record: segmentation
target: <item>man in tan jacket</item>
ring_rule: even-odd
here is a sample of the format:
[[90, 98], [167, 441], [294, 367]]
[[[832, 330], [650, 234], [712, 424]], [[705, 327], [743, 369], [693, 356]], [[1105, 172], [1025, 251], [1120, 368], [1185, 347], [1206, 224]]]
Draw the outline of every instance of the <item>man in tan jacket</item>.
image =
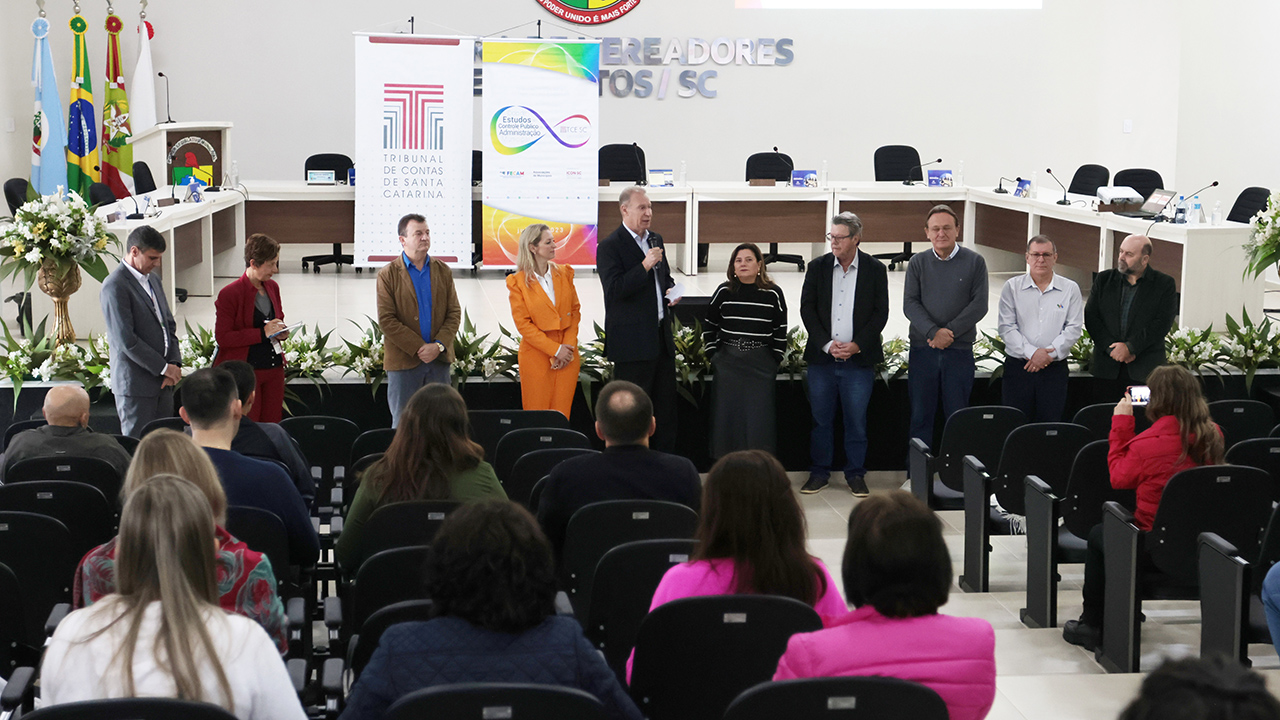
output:
[[460, 325], [462, 312], [455, 290], [450, 269], [443, 262], [429, 257], [430, 232], [424, 216], [409, 214], [399, 219], [398, 234], [403, 250], [401, 255], [379, 270], [377, 277], [377, 298], [378, 320], [384, 335], [384, 367], [387, 373], [388, 398], [393, 428], [398, 425], [400, 412], [416, 390], [429, 383], [449, 383], [450, 365], [454, 357], [453, 342]]

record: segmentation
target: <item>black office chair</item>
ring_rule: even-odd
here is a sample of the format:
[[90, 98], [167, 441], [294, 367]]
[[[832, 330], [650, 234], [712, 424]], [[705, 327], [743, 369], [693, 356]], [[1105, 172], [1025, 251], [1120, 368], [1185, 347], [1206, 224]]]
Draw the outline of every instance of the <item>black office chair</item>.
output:
[[757, 595], [727, 595], [679, 599], [659, 606], [644, 619], [638, 632], [632, 670], [630, 692], [650, 720], [702, 720], [722, 717], [725, 710], [740, 693], [757, 684], [770, 680], [792, 634], [821, 630], [822, 621], [810, 605], [788, 597]]
[[689, 507], [673, 502], [650, 500], [615, 500], [589, 504], [575, 511], [566, 527], [560, 568], [563, 587], [568, 595], [576, 616], [584, 616], [590, 606], [595, 575], [602, 557], [610, 550], [622, 544], [641, 540], [662, 539], [688, 539], [694, 537], [699, 515]]
[[[381, 609], [404, 601], [428, 599], [427, 580], [425, 569], [429, 547], [423, 545], [396, 548], [382, 551], [371, 556], [362, 564], [348, 590], [351, 632], [357, 632], [374, 613]], [[347, 621], [344, 617], [343, 626], [347, 628]]]
[[597, 454], [596, 450], [581, 448], [550, 448], [528, 452], [515, 461], [508, 478], [503, 481], [505, 491], [509, 499], [524, 506], [532, 511], [536, 511], [536, 505], [531, 504], [531, 494], [535, 485], [563, 460], [583, 454]]
[[148, 165], [145, 161], [135, 161], [133, 164], [133, 171], [134, 191], [135, 195], [141, 195], [155, 191], [157, 186], [150, 169]]
[[577, 431], [563, 428], [525, 428], [508, 432], [498, 442], [494, 454], [493, 467], [498, 480], [505, 485], [510, 479], [515, 463], [524, 455], [536, 450], [561, 448], [592, 449], [589, 439], [583, 434]]
[[652, 598], [665, 573], [673, 566], [688, 561], [697, 546], [694, 539], [654, 539], [629, 542], [613, 547], [600, 558], [592, 581], [591, 598], [583, 626], [586, 637], [604, 654], [606, 661], [618, 677], [621, 684], [626, 685], [625, 667], [641, 623], [648, 613]]
[[[1096, 439], [1103, 440], [1108, 439], [1115, 407], [1115, 403], [1100, 403], [1086, 406], [1079, 409], [1075, 414], [1071, 422], [1089, 428]], [[1146, 419], [1144, 406], [1133, 406], [1133, 414], [1135, 421], [1135, 434], [1140, 433], [1149, 428], [1151, 423]]]
[[236, 720], [236, 716], [218, 706], [209, 703], [188, 701], [165, 698], [126, 698], [75, 702], [45, 707], [21, 716], [27, 720]]
[[[794, 163], [789, 155], [773, 151], [752, 154], [747, 158], [745, 176], [747, 181], [758, 179], [771, 179], [789, 184], [794, 167]], [[763, 260], [766, 265], [775, 262], [795, 263], [801, 273], [805, 270], [806, 262], [802, 256], [794, 254], [779, 254], [777, 242], [771, 242]]]
[[[875, 180], [879, 182], [895, 181], [899, 182], [908, 181], [914, 182], [923, 181], [923, 172], [918, 151], [913, 146], [897, 145], [886, 145], [877, 149], [873, 156]], [[906, 264], [913, 255], [910, 241], [904, 241], [902, 253], [877, 254], [872, 257], [888, 260], [889, 269], [893, 269], [899, 264]]]
[[423, 500], [392, 503], [382, 506], [372, 513], [360, 537], [360, 558], [369, 558], [384, 550], [421, 545], [429, 545], [448, 515], [461, 506], [461, 502], [448, 500]]
[[395, 435], [395, 429], [389, 428], [378, 428], [363, 432], [352, 442], [350, 457], [352, 466], [357, 461], [369, 455], [385, 453], [389, 447]]
[[908, 456], [912, 494], [933, 509], [963, 509], [963, 457], [973, 455], [986, 465], [993, 467], [998, 463], [1005, 440], [1014, 429], [1027, 423], [1027, 418], [1021, 410], [1006, 406], [976, 406], [957, 410], [947, 420], [939, 445], [938, 455], [933, 457], [929, 445], [915, 437], [909, 441]]
[[609, 144], [600, 147], [598, 153], [598, 176], [600, 180], [631, 182], [637, 185], [647, 185], [647, 168], [645, 152], [636, 144]]
[[27, 202], [28, 182], [25, 178], [13, 178], [6, 181], [3, 186], [4, 195], [9, 208], [10, 215], [14, 215], [21, 206]]
[[24, 459], [18, 462], [8, 469], [5, 479], [6, 484], [36, 481], [57, 480], [83, 483], [96, 487], [106, 497], [115, 500], [119, 495], [123, 480], [116, 468], [101, 458], [74, 456], [49, 456]]
[[493, 464], [495, 451], [500, 440], [505, 434], [513, 430], [525, 428], [569, 428], [568, 419], [560, 412], [553, 410], [468, 410], [471, 438], [485, 449], [485, 460]]
[[1218, 654], [1233, 658], [1246, 667], [1252, 666], [1248, 656], [1248, 645], [1252, 643], [1271, 644], [1273, 640], [1260, 594], [1265, 577], [1280, 558], [1280, 511], [1273, 511], [1256, 557], [1245, 557], [1231, 544], [1215, 533], [1201, 533], [1198, 557], [1201, 613], [1201, 657]]
[[[336, 179], [345, 181], [354, 164], [351, 158], [343, 154], [333, 153], [322, 153], [308, 157], [304, 166], [304, 180], [307, 171], [316, 170], [333, 170]], [[334, 242], [332, 254], [307, 256], [302, 259], [302, 267], [305, 272], [311, 264], [314, 268], [314, 272], [319, 273], [322, 265], [335, 264], [339, 273], [343, 264], [354, 265], [354, 255], [341, 253], [341, 243]], [[362, 272], [362, 267], [356, 267], [357, 274]]]
[[47, 421], [43, 419], [31, 419], [18, 421], [11, 423], [5, 431], [3, 441], [3, 449], [7, 451], [7, 449], [14, 436], [23, 431], [40, 427], [46, 425]]
[[51, 517], [27, 512], [0, 511], [0, 563], [9, 567], [17, 578], [22, 589], [27, 639], [38, 646], [44, 636], [44, 625], [55, 604], [70, 602], [73, 582], [77, 563], [82, 556], [76, 553], [71, 533], [62, 522]]
[[115, 203], [117, 199], [109, 186], [104, 183], [96, 182], [91, 184], [89, 192], [88, 203], [92, 206], [98, 206], [107, 205]]
[[382, 634], [390, 627], [399, 623], [420, 621], [424, 622], [433, 619], [433, 602], [429, 599], [401, 601], [381, 608], [369, 615], [357, 633], [352, 635], [348, 642], [347, 653], [347, 668], [351, 673], [351, 682], [353, 686], [376, 650]]
[[1159, 172], [1151, 169], [1141, 168], [1132, 168], [1119, 171], [1114, 175], [1114, 186], [1126, 186], [1132, 188], [1143, 197], [1144, 201], [1156, 190], [1164, 188], [1163, 180]]
[[111, 540], [116, 531], [115, 498], [106, 498], [98, 488], [79, 482], [57, 481], [33, 481], [0, 485], [0, 511], [24, 512], [47, 516], [62, 522], [70, 534], [72, 549], [76, 557], [81, 557], [94, 548]]
[[1068, 193], [1093, 196], [1097, 193], [1098, 188], [1108, 184], [1110, 177], [1109, 169], [1103, 166], [1095, 164], [1084, 164], [1077, 169], [1068, 188]]
[[528, 720], [609, 720], [610, 716], [596, 697], [582, 690], [552, 685], [507, 683], [461, 683], [426, 688], [409, 693], [392, 704], [384, 716], [385, 720], [419, 720], [423, 718], [491, 720], [505, 719]]
[[351, 449], [361, 430], [352, 420], [340, 417], [317, 415], [286, 417], [279, 423], [298, 444], [315, 477], [318, 471], [317, 486], [317, 498], [329, 498], [334, 485], [339, 485], [348, 473], [347, 465], [351, 460]]
[[1237, 443], [1245, 440], [1266, 437], [1276, 421], [1272, 408], [1265, 403], [1253, 400], [1219, 400], [1208, 404], [1211, 417], [1220, 428], [1224, 437], [1224, 447], [1229, 450]]
[[1225, 455], [1224, 462], [1230, 465], [1239, 465], [1259, 468], [1268, 472], [1280, 488], [1280, 438], [1271, 437], [1247, 439], [1236, 443], [1229, 448]]
[[839, 677], [835, 678], [808, 678], [761, 683], [743, 692], [730, 704], [722, 720], [774, 720], [781, 717], [790, 720], [875, 720], [892, 717], [909, 718], [913, 720], [948, 720], [949, 716], [945, 701], [933, 690], [922, 684], [891, 677]]
[[131, 436], [116, 434], [111, 435], [132, 458], [140, 442], [140, 438], [135, 438]]
[[1255, 186], [1241, 191], [1225, 220], [1233, 222], [1249, 223], [1256, 214], [1266, 208], [1271, 193], [1268, 188]]
[[180, 417], [176, 417], [158, 418], [147, 423], [140, 432], [139, 439], [143, 438], [150, 433], [159, 429], [170, 429], [179, 432], [185, 432], [187, 427], [186, 422]]

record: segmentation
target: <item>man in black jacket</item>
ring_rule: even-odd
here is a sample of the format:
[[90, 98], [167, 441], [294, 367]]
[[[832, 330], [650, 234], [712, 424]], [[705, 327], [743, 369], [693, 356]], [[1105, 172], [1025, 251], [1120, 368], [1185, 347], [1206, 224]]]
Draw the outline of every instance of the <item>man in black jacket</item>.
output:
[[700, 510], [701, 486], [699, 475], [693, 463], [686, 458], [649, 449], [649, 440], [655, 429], [652, 404], [640, 388], [633, 383], [615, 380], [602, 388], [596, 406], [596, 433], [607, 443], [604, 452], [571, 458], [556, 465], [547, 478], [537, 509], [537, 516], [559, 558], [568, 524], [575, 511], [588, 504], [610, 500], [639, 499], [671, 501], [687, 505], [696, 511]]
[[635, 383], [652, 399], [658, 430], [653, 439], [654, 447], [665, 452], [673, 451], [675, 446], [677, 394], [675, 368], [675, 346], [672, 331], [672, 302], [665, 297], [673, 284], [661, 236], [649, 229], [652, 218], [652, 205], [644, 189], [632, 186], [623, 190], [619, 197], [623, 224], [597, 245], [597, 269], [603, 289], [605, 312], [605, 347], [607, 358], [614, 363], [614, 378]]
[[1177, 313], [1177, 298], [1174, 279], [1150, 266], [1152, 243], [1145, 235], [1131, 235], [1122, 240], [1116, 262], [1116, 269], [1103, 271], [1095, 277], [1085, 309], [1085, 325], [1094, 344], [1091, 372], [1097, 380], [1095, 402], [1116, 402], [1128, 385], [1144, 383], [1151, 370], [1165, 363], [1165, 339]]
[[883, 360], [881, 333], [887, 321], [889, 305], [886, 267], [871, 256], [858, 250], [863, 225], [857, 215], [846, 211], [834, 217], [828, 237], [833, 251], [814, 260], [808, 265], [801, 295], [801, 316], [808, 335], [805, 356], [808, 367], [808, 384], [813, 421], [810, 477], [800, 492], [814, 494], [828, 485], [834, 451], [834, 426], [837, 403], [843, 408], [846, 482], [854, 496], [867, 497], [864, 462], [867, 448], [866, 419], [873, 384], [875, 366]]

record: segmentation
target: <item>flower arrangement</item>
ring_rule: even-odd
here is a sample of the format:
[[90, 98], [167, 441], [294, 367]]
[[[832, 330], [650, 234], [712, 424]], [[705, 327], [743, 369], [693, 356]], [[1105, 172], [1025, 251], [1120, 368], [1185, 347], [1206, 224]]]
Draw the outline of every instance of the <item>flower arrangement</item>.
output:
[[584, 344], [580, 342], [578, 349], [580, 360], [580, 384], [588, 409], [594, 414], [593, 386], [597, 384], [602, 386], [611, 380], [613, 375], [613, 365], [607, 358], [605, 348], [605, 333], [598, 323], [593, 323], [594, 339]]
[[1004, 339], [999, 335], [982, 331], [974, 344], [975, 363], [980, 365], [991, 372], [990, 381], [992, 384], [1003, 375], [1004, 364], [1008, 356]]
[[335, 366], [335, 356], [333, 350], [327, 346], [333, 331], [321, 333], [317, 324], [310, 331], [304, 326], [299, 328], [283, 341], [286, 367], [286, 380], [297, 378], [310, 378], [319, 388], [323, 380], [323, 372]]
[[60, 187], [57, 193], [29, 201], [16, 210], [13, 222], [0, 233], [0, 280], [22, 272], [26, 289], [30, 288], [42, 266], [56, 278], [63, 278], [75, 267], [79, 267], [100, 282], [106, 278], [108, 271], [103, 255], [119, 259], [111, 249], [120, 247], [119, 240], [107, 230], [105, 220], [95, 216], [92, 209], [79, 194], [72, 192], [64, 194]]
[[807, 333], [799, 326], [793, 326], [787, 332], [787, 345], [778, 369], [779, 373], [786, 373], [792, 381], [797, 379], [806, 366], [804, 355], [805, 348], [807, 341]]
[[1242, 315], [1243, 323], [1238, 323], [1229, 313], [1226, 318], [1227, 331], [1222, 340], [1222, 361], [1244, 373], [1246, 390], [1250, 391], [1253, 378], [1257, 370], [1262, 367], [1274, 366], [1280, 356], [1280, 336], [1273, 327], [1270, 318], [1264, 316], [1263, 321], [1259, 324], [1252, 323], [1245, 309]]
[[179, 346], [184, 375], [198, 370], [211, 366], [217, 349], [213, 331], [200, 325], [193, 328], [188, 321], [184, 323], [185, 335], [179, 339]]
[[1092, 363], [1093, 347], [1093, 342], [1087, 329], [1082, 329], [1082, 335], [1071, 348], [1068, 359], [1070, 369], [1076, 371], [1084, 371], [1088, 369]]
[[1222, 357], [1223, 350], [1222, 343], [1211, 327], [1206, 329], [1192, 328], [1174, 328], [1165, 338], [1166, 355], [1169, 363], [1182, 366], [1203, 377], [1206, 370], [1219, 375], [1223, 374]]
[[475, 327], [465, 310], [462, 325], [454, 340], [454, 361], [452, 367], [452, 383], [456, 389], [469, 377], [480, 377], [487, 380], [500, 376], [518, 380], [518, 353], [519, 339], [499, 324], [499, 338], [490, 342], [490, 334], [478, 335]]
[[1280, 262], [1280, 190], [1268, 197], [1268, 205], [1251, 219], [1253, 230], [1250, 238], [1244, 246], [1247, 261], [1244, 275], [1256, 278], [1268, 269]]
[[24, 337], [16, 340], [9, 331], [6, 325], [0, 324], [5, 339], [4, 356], [0, 361], [0, 372], [13, 383], [14, 390], [14, 407], [17, 408], [17, 401], [24, 381], [35, 378], [35, 369], [41, 366], [52, 355], [51, 340], [45, 333], [47, 317], [34, 330], [24, 321]]
[[710, 363], [706, 355], [702, 329], [700, 323], [696, 321], [692, 326], [683, 325], [678, 318], [673, 317], [673, 334], [675, 349], [675, 363], [677, 382], [677, 392], [696, 407], [699, 399], [703, 395], [705, 379], [710, 369]]
[[366, 383], [372, 384], [372, 392], [376, 395], [379, 385], [387, 378], [384, 366], [384, 335], [378, 322], [366, 315], [367, 323], [363, 325], [353, 320], [349, 321], [362, 331], [357, 341], [344, 340], [345, 349], [340, 349], [333, 354], [334, 366], [344, 368], [343, 376], [354, 373], [363, 377]]
[[891, 381], [899, 378], [908, 370], [909, 342], [898, 335], [889, 340], [882, 343], [884, 358], [875, 368], [876, 373], [886, 385]]

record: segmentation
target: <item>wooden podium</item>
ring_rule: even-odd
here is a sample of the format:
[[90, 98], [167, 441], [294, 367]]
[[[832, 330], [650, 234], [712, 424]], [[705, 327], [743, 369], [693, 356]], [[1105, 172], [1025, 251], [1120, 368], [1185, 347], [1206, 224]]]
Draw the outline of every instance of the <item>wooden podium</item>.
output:
[[[132, 137], [130, 143], [133, 148], [133, 162], [144, 161], [151, 171], [157, 186], [163, 187], [172, 183], [172, 168], [176, 165], [181, 168], [184, 149], [194, 152], [203, 161], [207, 156], [212, 165], [212, 185], [220, 185], [224, 174], [224, 168], [229, 168], [230, 146], [230, 134], [233, 122], [201, 122], [161, 123]], [[178, 150], [172, 164], [169, 157], [176, 145]], [[213, 148], [211, 153], [205, 147]]]

